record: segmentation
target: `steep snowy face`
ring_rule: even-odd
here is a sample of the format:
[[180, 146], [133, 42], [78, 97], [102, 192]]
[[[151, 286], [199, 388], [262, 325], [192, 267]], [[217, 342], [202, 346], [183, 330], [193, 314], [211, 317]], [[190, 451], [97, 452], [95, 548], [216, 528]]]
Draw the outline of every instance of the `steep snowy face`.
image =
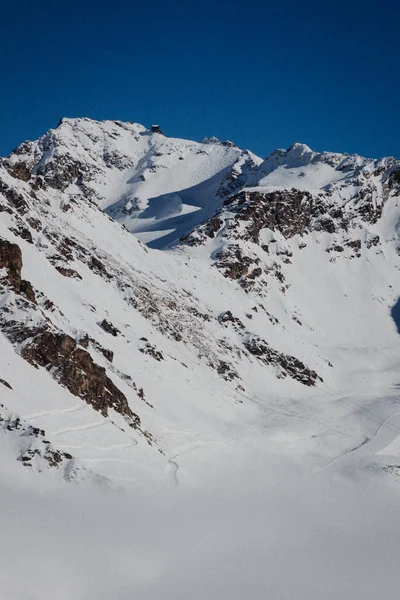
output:
[[6, 161], [13, 174], [24, 179], [31, 173], [42, 177], [45, 184], [70, 196], [72, 201], [77, 201], [82, 195], [91, 200], [144, 241], [160, 249], [176, 241], [180, 236], [213, 214], [219, 203], [218, 198], [234, 182], [243, 182], [247, 177], [247, 172], [262, 161], [249, 152], [241, 150], [230, 142], [220, 142], [214, 138], [200, 143], [167, 137], [137, 124], [112, 121], [99, 122], [86, 119], [62, 119], [57, 128], [48, 132], [36, 142], [27, 142], [18, 147]]

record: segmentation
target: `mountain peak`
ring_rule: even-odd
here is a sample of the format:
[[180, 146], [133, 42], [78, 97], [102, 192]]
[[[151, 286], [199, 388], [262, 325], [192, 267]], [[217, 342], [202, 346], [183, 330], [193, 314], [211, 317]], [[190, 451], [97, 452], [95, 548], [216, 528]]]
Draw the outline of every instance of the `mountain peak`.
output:
[[313, 150], [307, 145], [302, 143], [296, 142], [295, 142], [287, 149], [286, 153], [291, 155], [302, 156], [305, 154], [312, 154]]

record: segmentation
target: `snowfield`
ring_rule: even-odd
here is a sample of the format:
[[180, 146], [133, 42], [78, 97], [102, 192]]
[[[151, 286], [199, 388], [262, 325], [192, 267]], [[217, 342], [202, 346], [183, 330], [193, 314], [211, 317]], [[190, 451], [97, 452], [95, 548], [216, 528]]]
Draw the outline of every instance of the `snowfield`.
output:
[[265, 161], [231, 143], [211, 138], [200, 143], [166, 137], [135, 123], [65, 119], [36, 142], [25, 142], [0, 163], [0, 374], [1, 512], [2, 516], [0, 598], [22, 600], [106, 599], [281, 600], [398, 600], [400, 457], [400, 337], [391, 313], [399, 298], [400, 161], [315, 152], [301, 143], [273, 153]]

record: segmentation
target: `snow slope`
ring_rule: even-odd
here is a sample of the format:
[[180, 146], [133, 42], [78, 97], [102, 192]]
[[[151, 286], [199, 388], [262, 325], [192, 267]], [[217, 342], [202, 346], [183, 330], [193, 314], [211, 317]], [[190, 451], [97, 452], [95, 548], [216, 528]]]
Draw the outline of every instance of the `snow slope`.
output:
[[[399, 298], [400, 161], [390, 158], [378, 160], [328, 153], [316, 153], [300, 143], [263, 160], [230, 144], [211, 139], [201, 143], [167, 138], [136, 124], [66, 119], [36, 142], [26, 142], [0, 163], [0, 440], [4, 451], [0, 477], [13, 548], [25, 564], [32, 564], [21, 577], [3, 544], [0, 551], [8, 574], [2, 583], [3, 597], [28, 598], [188, 598], [255, 598], [318, 598], [397, 599], [397, 527], [399, 439], [398, 381], [400, 338], [390, 311]], [[29, 539], [36, 539], [35, 561], [29, 546], [18, 544], [20, 515]], [[65, 539], [48, 570], [43, 567], [58, 539]]]

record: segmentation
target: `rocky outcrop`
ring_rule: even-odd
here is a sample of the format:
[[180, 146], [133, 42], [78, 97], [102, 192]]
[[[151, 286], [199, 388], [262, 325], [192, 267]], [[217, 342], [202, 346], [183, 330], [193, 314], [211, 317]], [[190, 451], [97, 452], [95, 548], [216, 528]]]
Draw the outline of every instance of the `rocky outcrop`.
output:
[[11, 174], [14, 178], [19, 179], [25, 182], [28, 182], [31, 178], [31, 173], [25, 162], [18, 162], [14, 164], [14, 165], [11, 169]]
[[141, 353], [146, 354], [158, 361], [164, 360], [164, 358], [163, 354], [160, 350], [159, 351], [155, 345], [148, 342], [147, 338], [141, 338], [142, 345], [138, 348]]
[[318, 380], [322, 382], [322, 380], [315, 371], [310, 369], [298, 359], [290, 355], [280, 353], [269, 346], [267, 342], [256, 335], [252, 335], [242, 343], [248, 352], [266, 365], [276, 366], [279, 370], [278, 378], [289, 377], [307, 386], [314, 386]]
[[252, 253], [247, 254], [238, 244], [228, 244], [214, 254], [215, 261], [214, 266], [218, 268], [225, 277], [237, 281], [242, 288], [247, 292], [255, 288], [264, 270], [260, 266], [260, 258]]
[[266, 365], [276, 367], [279, 373], [278, 377], [282, 378], [289, 377], [307, 386], [314, 386], [317, 381], [323, 381], [316, 372], [308, 367], [298, 359], [293, 356], [282, 353], [274, 349], [264, 340], [257, 335], [250, 332], [239, 318], [235, 316], [228, 310], [219, 315], [218, 320], [224, 327], [232, 330], [240, 336], [243, 345], [246, 351], [251, 355], [255, 357]]
[[83, 180], [90, 180], [94, 179], [95, 175], [100, 172], [100, 169], [86, 163], [82, 163], [67, 153], [59, 156], [55, 156], [50, 160], [38, 166], [37, 170], [37, 174], [43, 177], [44, 182], [48, 185], [62, 192], [72, 183], [82, 184]]
[[248, 192], [243, 192], [225, 201], [224, 206], [229, 207], [230, 211], [235, 213], [235, 218], [231, 228], [238, 230], [240, 226], [242, 239], [258, 244], [261, 230], [265, 228], [280, 231], [287, 239], [297, 234], [302, 235], [310, 229], [311, 216], [319, 211], [310, 193], [293, 189], [268, 193]]
[[116, 386], [107, 375], [105, 368], [98, 365], [94, 362], [89, 352], [78, 346], [73, 338], [65, 334], [46, 331], [40, 333], [24, 344], [21, 350], [21, 356], [33, 365], [47, 368], [55, 379], [73, 394], [81, 398], [91, 405], [104, 416], [108, 416], [108, 411], [112, 408], [124, 416], [132, 427], [140, 427], [140, 418], [130, 409], [126, 397]]
[[105, 319], [103, 319], [99, 325], [104, 331], [115, 337], [117, 337], [120, 332], [112, 323]]
[[105, 348], [96, 340], [86, 334], [80, 338], [78, 342], [80, 346], [84, 347], [86, 349], [91, 346], [94, 350], [100, 352], [111, 364], [114, 357], [114, 352], [109, 349]]
[[75, 270], [67, 267], [59, 266], [55, 267], [58, 272], [65, 277], [81, 280], [82, 280], [82, 278], [80, 274]]
[[6, 273], [5, 277], [10, 286], [15, 292], [19, 293], [21, 290], [22, 253], [18, 245], [10, 242], [8, 240], [0, 239], [0, 269], [4, 269]]
[[11, 289], [18, 294], [22, 294], [29, 300], [32, 302], [36, 302], [35, 294], [31, 282], [21, 279], [22, 263], [22, 254], [19, 246], [6, 240], [0, 238], [0, 271], [4, 270], [4, 275], [0, 277], [0, 282], [2, 281], [8, 284]]

